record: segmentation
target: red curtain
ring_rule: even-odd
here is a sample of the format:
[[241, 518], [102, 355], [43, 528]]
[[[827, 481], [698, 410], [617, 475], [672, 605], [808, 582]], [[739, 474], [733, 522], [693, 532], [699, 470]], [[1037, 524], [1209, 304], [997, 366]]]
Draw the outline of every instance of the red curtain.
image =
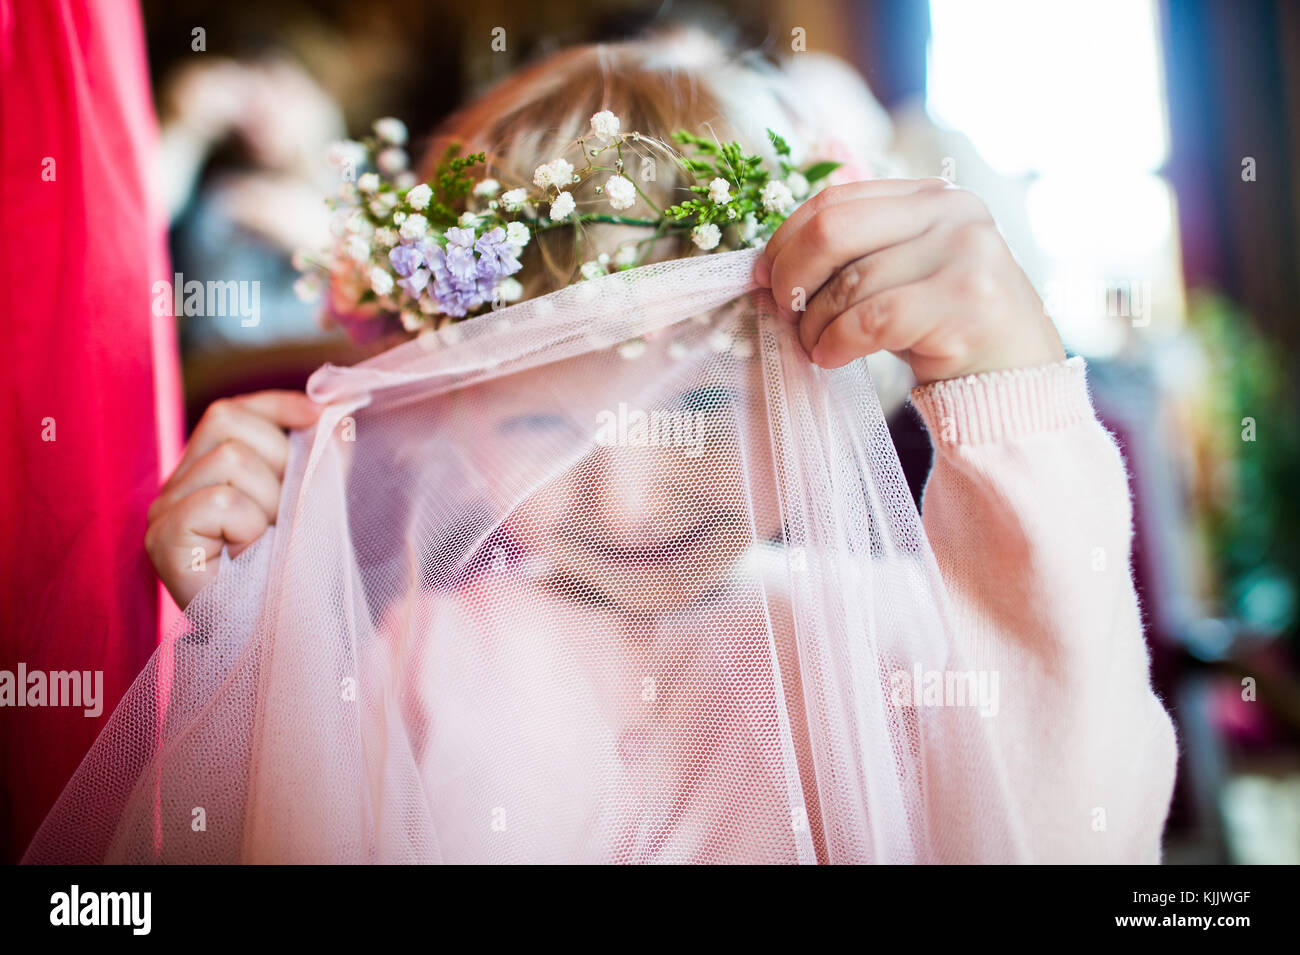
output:
[[139, 10], [126, 0], [0, 0], [0, 391], [0, 480], [5, 501], [0, 510], [0, 671], [103, 671], [103, 697], [99, 716], [87, 716], [82, 706], [0, 707], [0, 861], [15, 861], [157, 641], [161, 594], [143, 548], [146, 512], [163, 472], [173, 465], [181, 440], [179, 381], [172, 319], [152, 315], [152, 283], [169, 278], [164, 217], [153, 191], [155, 133]]

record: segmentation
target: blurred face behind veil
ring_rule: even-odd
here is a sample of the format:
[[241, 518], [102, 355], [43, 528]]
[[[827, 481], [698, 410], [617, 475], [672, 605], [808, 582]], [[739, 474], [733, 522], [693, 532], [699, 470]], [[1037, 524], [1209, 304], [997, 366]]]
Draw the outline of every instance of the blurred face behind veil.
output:
[[[707, 329], [695, 322], [682, 323], [695, 347], [682, 349], [683, 335], [668, 329], [631, 360], [610, 349], [466, 387], [448, 396], [496, 512], [508, 514], [493, 541], [504, 541], [533, 564], [543, 587], [623, 612], [666, 612], [689, 605], [720, 586], [747, 549], [780, 533], [771, 480], [746, 480], [745, 474], [772, 474], [758, 347], [751, 317], [740, 359], [708, 360]], [[530, 183], [534, 168], [563, 154], [571, 158], [573, 141], [590, 134], [589, 117], [608, 108], [621, 118], [623, 128], [663, 141], [627, 158], [627, 174], [659, 210], [690, 196], [667, 142], [675, 129], [701, 130], [774, 159], [764, 127], [789, 128], [785, 106], [761, 88], [780, 81], [779, 71], [757, 73], [703, 34], [689, 30], [644, 41], [568, 49], [517, 71], [442, 123], [429, 144], [423, 179], [452, 143], [487, 156], [483, 176], [497, 180], [502, 191]], [[591, 223], [538, 235], [518, 276], [530, 299], [571, 284], [582, 264], [654, 235], [648, 228]], [[757, 104], [742, 117], [759, 135], [741, 135], [719, 90], [749, 88]], [[695, 250], [684, 236], [664, 236], [649, 243], [642, 263], [685, 257]], [[568, 442], [579, 456], [564, 474], [528, 474], [528, 461], [547, 459]], [[579, 212], [606, 205], [593, 188], [606, 177], [596, 175], [574, 190]], [[625, 426], [639, 413], [672, 431], [643, 442]], [[626, 216], [651, 216], [644, 198]]]
[[[463, 446], [472, 450], [470, 464], [486, 490], [491, 513], [507, 515], [492, 539], [494, 546], [505, 545], [545, 589], [621, 613], [655, 615], [687, 608], [721, 586], [745, 552], [780, 534], [761, 369], [750, 329], [737, 356], [714, 359], [707, 327], [691, 321], [650, 340], [636, 357], [623, 357], [617, 350], [596, 352], [453, 391], [448, 397]], [[562, 471], [537, 463], [555, 461], [558, 455], [573, 462]]]

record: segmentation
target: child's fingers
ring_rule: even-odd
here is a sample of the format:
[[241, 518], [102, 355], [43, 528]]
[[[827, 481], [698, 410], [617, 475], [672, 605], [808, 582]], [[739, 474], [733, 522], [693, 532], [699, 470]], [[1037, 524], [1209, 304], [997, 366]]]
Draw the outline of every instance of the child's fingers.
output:
[[787, 317], [793, 318], [838, 270], [848, 263], [880, 250], [915, 238], [938, 225], [953, 226], [989, 215], [982, 203], [970, 193], [955, 189], [926, 189], [902, 196], [862, 199], [854, 202], [832, 205], [808, 218], [772, 261], [771, 288], [775, 300]]
[[184, 606], [215, 571], [200, 570], [228, 544], [235, 555], [259, 537], [277, 516], [282, 478], [288, 459], [289, 441], [283, 429], [307, 427], [316, 422], [321, 408], [300, 392], [266, 391], [213, 403], [197, 426], [178, 465], [150, 509], [146, 546], [161, 578], [179, 604]]
[[879, 250], [847, 264], [832, 276], [809, 302], [807, 309], [798, 320], [798, 333], [805, 350], [810, 352], [828, 326], [856, 305], [887, 289], [910, 284], [932, 276], [943, 266], [947, 258], [949, 241], [942, 227], [936, 227], [911, 240]]
[[945, 320], [946, 314], [935, 301], [931, 282], [923, 281], [890, 288], [856, 304], [832, 321], [821, 334], [811, 351], [811, 358], [816, 364], [829, 369], [838, 368], [860, 357], [882, 350], [903, 352], [935, 333]]
[[280, 424], [259, 411], [272, 410], [284, 416], [285, 408], [278, 402], [251, 400], [264, 397], [260, 394], [242, 398], [217, 401], [208, 408], [195, 430], [172, 479], [182, 475], [198, 460], [226, 441], [237, 440], [248, 446], [271, 467], [277, 475], [282, 475], [288, 458], [289, 441]]
[[937, 218], [938, 210], [922, 198], [926, 193], [905, 196], [862, 200], [831, 205], [806, 220], [771, 260], [770, 288], [775, 301], [787, 318], [794, 318], [832, 275], [846, 263], [915, 237], [930, 227]]
[[146, 548], [161, 578], [178, 605], [184, 607], [216, 572], [216, 560], [225, 544], [234, 556], [261, 536], [269, 525], [264, 510], [252, 499], [229, 484], [203, 488], [183, 499], [149, 526], [145, 539]]
[[796, 289], [802, 290], [804, 301], [816, 293], [830, 276], [845, 263], [915, 237], [941, 223], [954, 226], [973, 221], [993, 221], [985, 205], [975, 194], [951, 186], [942, 180], [920, 180], [924, 187], [897, 195], [866, 196], [843, 202], [825, 203], [804, 216], [787, 221], [778, 231], [787, 230], [782, 245], [769, 245], [764, 258], [769, 267], [767, 280], [777, 303], [789, 317], [793, 317]]
[[280, 480], [265, 461], [245, 444], [235, 439], [229, 439], [219, 445], [170, 482], [149, 509], [149, 519], [168, 510], [178, 502], [205, 487], [225, 484], [234, 487], [256, 502], [263, 510], [269, 521], [274, 522], [278, 510], [281, 487]]
[[785, 246], [810, 218], [831, 206], [868, 198], [880, 198], [907, 195], [920, 191], [938, 189], [948, 185], [947, 181], [939, 178], [917, 179], [882, 179], [861, 181], [826, 188], [796, 208], [775, 232], [765, 247], [763, 257], [770, 265]]
[[268, 419], [280, 427], [292, 430], [307, 427], [315, 423], [321, 411], [321, 407], [301, 392], [282, 390], [268, 390], [243, 396], [235, 400], [251, 411]]

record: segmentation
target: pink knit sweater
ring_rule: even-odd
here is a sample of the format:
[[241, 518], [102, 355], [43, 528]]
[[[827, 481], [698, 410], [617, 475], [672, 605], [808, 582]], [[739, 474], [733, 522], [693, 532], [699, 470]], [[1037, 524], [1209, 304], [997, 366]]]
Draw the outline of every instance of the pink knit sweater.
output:
[[912, 390], [912, 400], [930, 431], [937, 456], [923, 498], [922, 518], [977, 666], [1002, 674], [1001, 713], [992, 721], [1038, 861], [1160, 862], [1162, 832], [1175, 778], [1177, 747], [1171, 720], [1150, 686], [1148, 653], [1130, 567], [1132, 513], [1126, 472], [1117, 446], [1096, 417], [1087, 388], [1084, 359], [1076, 357], [1055, 364], [942, 381]]

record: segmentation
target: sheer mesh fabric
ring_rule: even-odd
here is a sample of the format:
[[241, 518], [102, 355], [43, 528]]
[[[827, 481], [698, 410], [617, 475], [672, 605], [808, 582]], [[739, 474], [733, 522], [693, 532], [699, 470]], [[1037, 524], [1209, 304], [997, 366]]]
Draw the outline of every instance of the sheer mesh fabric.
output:
[[295, 433], [277, 523], [256, 545], [223, 566], [136, 681], [28, 849], [27, 862], [403, 862], [790, 863], [998, 861], [1025, 856], [1009, 792], [978, 710], [920, 706], [896, 693], [894, 674], [965, 669], [939, 572], [904, 480], [864, 361], [830, 373], [811, 365], [766, 291], [752, 285], [753, 251], [692, 257], [590, 280], [405, 344], [357, 367], [318, 370], [308, 392], [327, 406], [315, 430]]

